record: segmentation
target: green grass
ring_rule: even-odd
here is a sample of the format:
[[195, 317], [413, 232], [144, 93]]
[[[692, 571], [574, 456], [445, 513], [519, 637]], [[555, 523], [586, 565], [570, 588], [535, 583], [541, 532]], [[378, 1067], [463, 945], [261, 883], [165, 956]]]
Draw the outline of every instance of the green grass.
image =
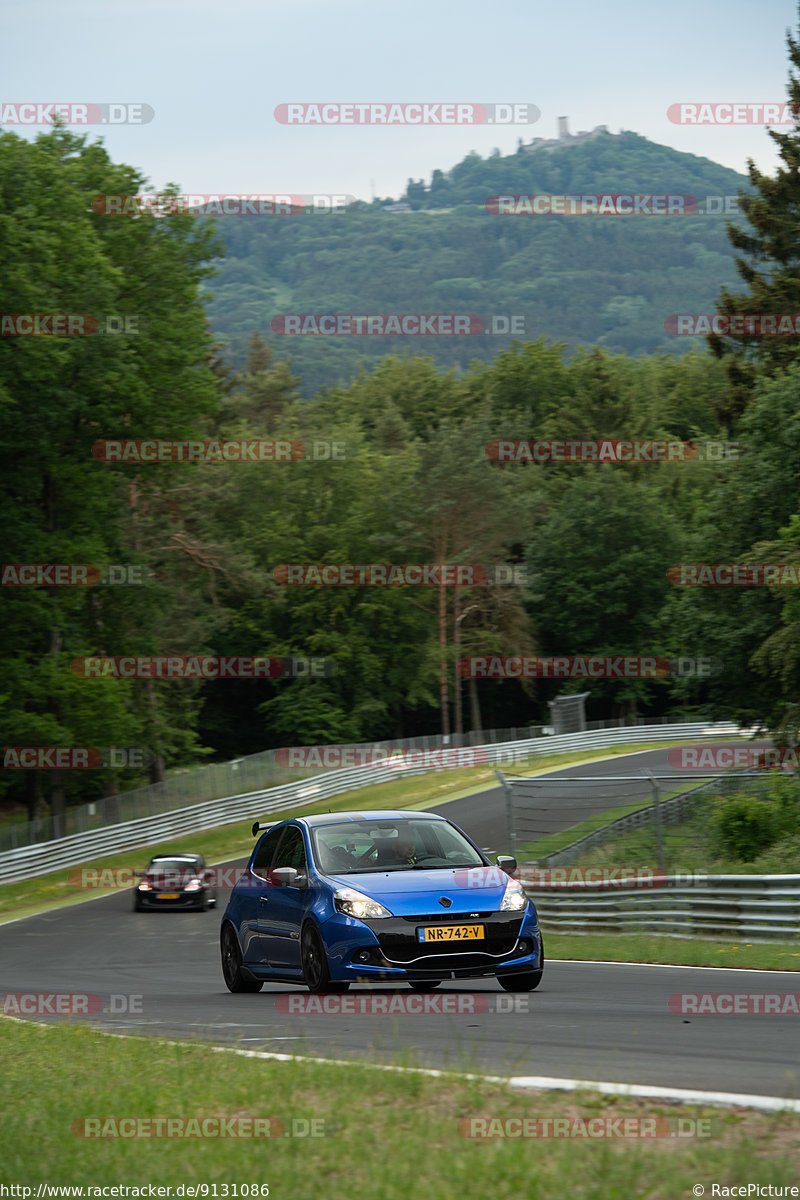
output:
[[593, 816], [568, 829], [523, 843], [516, 848], [516, 856], [520, 862], [541, 859], [564, 849], [580, 839], [615, 820], [646, 807], [647, 802], [640, 799], [633, 803], [613, 808]]
[[[753, 860], [745, 861], [717, 852], [715, 834], [707, 822], [711, 797], [701, 800], [678, 822], [661, 824], [666, 872], [670, 874], [694, 875], [800, 874], [800, 835], [796, 834], [764, 850]], [[641, 866], [658, 864], [655, 828], [651, 825], [616, 834], [613, 838], [586, 850], [570, 865], [576, 868], [604, 868]]]
[[[0, 1104], [4, 1113], [1, 1182], [36, 1186], [40, 1183], [87, 1186], [196, 1185], [235, 1185], [267, 1185], [273, 1200], [322, 1195], [329, 1200], [463, 1200], [466, 1196], [491, 1195], [493, 1199], [598, 1200], [644, 1196], [666, 1200], [691, 1195], [693, 1184], [719, 1182], [782, 1184], [794, 1181], [800, 1149], [800, 1115], [671, 1106], [589, 1093], [519, 1092], [484, 1079], [445, 1078], [323, 1063], [278, 1062], [219, 1053], [198, 1043], [171, 1044], [159, 1039], [113, 1038], [88, 1029], [64, 1025], [44, 1027], [4, 1020], [0, 1022]], [[464, 1119], [555, 1118], [666, 1119], [674, 1123], [679, 1118], [704, 1121], [700, 1136], [625, 1139], [621, 1137], [472, 1138], [463, 1136]], [[312, 1128], [325, 1136], [262, 1138], [88, 1138], [76, 1135], [87, 1118], [274, 1119], [291, 1133]]]
[[[517, 856], [520, 861], [525, 861], [545, 858], [562, 850], [613, 821], [650, 806], [653, 802], [652, 797], [648, 799], [640, 799], [630, 804], [616, 807], [595, 815], [566, 830], [529, 841], [517, 846]], [[662, 803], [676, 796], [682, 795], [697, 786], [696, 781], [687, 781], [687, 785], [667, 790], [660, 790], [659, 797]], [[651, 825], [632, 832], [648, 837], [652, 828], [652, 857], [656, 854], [655, 826]], [[612, 845], [617, 846], [622, 838], [627, 838], [629, 834], [616, 834]], [[585, 851], [581, 859], [581, 863], [595, 850]], [[664, 830], [671, 827], [662, 822]], [[629, 859], [626, 865], [633, 861]]]
[[567, 959], [675, 964], [716, 967], [792, 971], [800, 971], [800, 942], [772, 943], [749, 943], [744, 939], [730, 943], [696, 938], [669, 938], [645, 933], [639, 934], [559, 934], [542, 921], [545, 938], [546, 959]]

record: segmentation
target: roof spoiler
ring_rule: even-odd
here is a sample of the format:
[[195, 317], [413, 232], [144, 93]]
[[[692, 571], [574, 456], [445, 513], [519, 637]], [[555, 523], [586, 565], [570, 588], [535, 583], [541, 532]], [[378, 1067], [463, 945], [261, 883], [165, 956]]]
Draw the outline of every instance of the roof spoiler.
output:
[[255, 837], [260, 831], [267, 830], [273, 827], [278, 822], [264, 823], [260, 823], [257, 821], [252, 824], [252, 836]]

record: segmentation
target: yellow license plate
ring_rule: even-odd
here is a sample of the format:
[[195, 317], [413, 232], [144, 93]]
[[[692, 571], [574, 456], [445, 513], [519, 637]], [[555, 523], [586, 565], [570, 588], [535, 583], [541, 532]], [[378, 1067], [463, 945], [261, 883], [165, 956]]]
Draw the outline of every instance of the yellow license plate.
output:
[[159, 893], [157, 896], [158, 899], [176, 899], [180, 898], [180, 893]]
[[480, 925], [452, 925], [445, 926], [422, 927], [417, 930], [419, 942], [440, 942], [458, 940], [484, 940], [484, 927]]

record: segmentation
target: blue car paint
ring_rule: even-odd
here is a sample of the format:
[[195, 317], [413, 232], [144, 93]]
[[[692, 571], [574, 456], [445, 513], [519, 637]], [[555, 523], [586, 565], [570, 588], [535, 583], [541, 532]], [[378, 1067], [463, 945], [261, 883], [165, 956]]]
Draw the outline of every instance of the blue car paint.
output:
[[[401, 810], [318, 815], [308, 818], [293, 818], [271, 828], [298, 827], [303, 835], [309, 876], [307, 889], [279, 886], [253, 872], [252, 866], [265, 833], [256, 843], [247, 866], [233, 890], [223, 917], [237, 932], [244, 968], [257, 980], [303, 983], [299, 938], [305, 921], [312, 921], [320, 935], [328, 960], [330, 976], [333, 981], [402, 981], [420, 976], [402, 967], [353, 962], [353, 954], [365, 948], [380, 949], [377, 930], [388, 927], [385, 919], [362, 920], [337, 911], [332, 901], [337, 888], [349, 887], [383, 904], [397, 918], [415, 916], [437, 918], [475, 913], [498, 913], [508, 878], [488, 859], [463, 830], [436, 814]], [[315, 864], [310, 828], [316, 825], [339, 823], [344, 817], [354, 821], [428, 819], [452, 825], [474, 847], [487, 870], [485, 882], [470, 868], [440, 868], [399, 871], [323, 874]], [[508, 919], [521, 918], [517, 939], [527, 938], [533, 945], [533, 952], [492, 961], [479, 968], [429, 971], [445, 978], [474, 978], [496, 974], [536, 970], [540, 965], [541, 940], [535, 906], [529, 898], [524, 909], [502, 915]], [[441, 896], [453, 902], [446, 910], [438, 903]], [[464, 870], [472, 871], [468, 886], [463, 886]]]

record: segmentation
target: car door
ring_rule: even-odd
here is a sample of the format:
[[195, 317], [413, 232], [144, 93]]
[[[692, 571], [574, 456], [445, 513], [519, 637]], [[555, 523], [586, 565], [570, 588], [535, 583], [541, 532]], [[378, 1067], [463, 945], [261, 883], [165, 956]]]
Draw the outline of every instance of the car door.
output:
[[241, 909], [239, 919], [240, 938], [243, 952], [243, 961], [262, 962], [266, 960], [266, 953], [261, 944], [259, 922], [260, 899], [267, 889], [269, 871], [284, 829], [278, 828], [263, 835], [257, 847], [250, 867], [237, 885], [237, 892], [240, 897]]
[[[300, 930], [310, 894], [308, 888], [280, 886], [270, 878], [258, 900], [258, 927], [259, 945], [269, 964], [282, 969], [301, 969]], [[281, 867], [292, 867], [308, 880], [308, 866], [303, 833], [298, 826], [287, 826], [270, 867], [271, 873]]]

